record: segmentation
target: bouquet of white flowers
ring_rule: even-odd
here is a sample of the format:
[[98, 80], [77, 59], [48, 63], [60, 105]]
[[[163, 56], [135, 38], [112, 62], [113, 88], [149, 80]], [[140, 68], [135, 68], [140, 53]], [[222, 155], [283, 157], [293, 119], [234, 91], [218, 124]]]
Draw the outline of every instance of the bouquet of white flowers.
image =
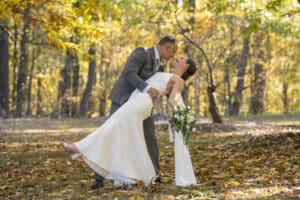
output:
[[188, 143], [189, 138], [191, 129], [192, 129], [192, 124], [196, 123], [195, 122], [194, 116], [191, 112], [191, 110], [189, 106], [185, 107], [175, 107], [173, 110], [172, 117], [170, 121], [173, 126], [174, 126], [176, 131], [181, 131], [183, 135], [183, 141], [186, 146]]

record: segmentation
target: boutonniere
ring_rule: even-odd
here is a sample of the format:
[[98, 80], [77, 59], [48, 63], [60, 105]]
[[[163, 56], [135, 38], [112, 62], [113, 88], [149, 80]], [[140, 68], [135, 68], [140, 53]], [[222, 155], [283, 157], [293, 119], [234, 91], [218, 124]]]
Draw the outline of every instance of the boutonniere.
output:
[[159, 65], [157, 69], [165, 69], [166, 65], [166, 63], [162, 60], [161, 59]]

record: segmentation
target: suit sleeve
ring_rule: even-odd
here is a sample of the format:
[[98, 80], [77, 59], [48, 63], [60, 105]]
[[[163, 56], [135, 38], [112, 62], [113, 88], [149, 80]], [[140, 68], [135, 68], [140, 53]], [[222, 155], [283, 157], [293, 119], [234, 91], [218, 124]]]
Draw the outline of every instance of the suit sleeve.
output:
[[123, 73], [124, 77], [129, 84], [138, 89], [141, 91], [148, 85], [138, 74], [142, 67], [146, 64], [147, 60], [147, 55], [144, 49], [142, 48], [138, 48], [140, 49], [137, 49], [132, 53], [128, 59], [124, 68], [124, 72]]

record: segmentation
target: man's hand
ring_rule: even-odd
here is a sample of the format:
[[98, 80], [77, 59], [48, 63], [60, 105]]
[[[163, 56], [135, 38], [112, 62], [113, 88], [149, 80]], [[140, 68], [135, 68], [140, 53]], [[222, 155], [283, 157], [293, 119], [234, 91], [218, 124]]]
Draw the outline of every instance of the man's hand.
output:
[[152, 99], [154, 101], [156, 97], [157, 97], [159, 93], [158, 90], [152, 87], [148, 90], [148, 93]]

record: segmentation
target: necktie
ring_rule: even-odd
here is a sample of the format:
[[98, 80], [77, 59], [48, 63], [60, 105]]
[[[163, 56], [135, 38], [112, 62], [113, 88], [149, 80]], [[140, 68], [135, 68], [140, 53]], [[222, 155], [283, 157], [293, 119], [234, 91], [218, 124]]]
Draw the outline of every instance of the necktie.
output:
[[156, 59], [155, 62], [155, 71], [157, 71], [159, 69], [160, 65], [160, 59]]

